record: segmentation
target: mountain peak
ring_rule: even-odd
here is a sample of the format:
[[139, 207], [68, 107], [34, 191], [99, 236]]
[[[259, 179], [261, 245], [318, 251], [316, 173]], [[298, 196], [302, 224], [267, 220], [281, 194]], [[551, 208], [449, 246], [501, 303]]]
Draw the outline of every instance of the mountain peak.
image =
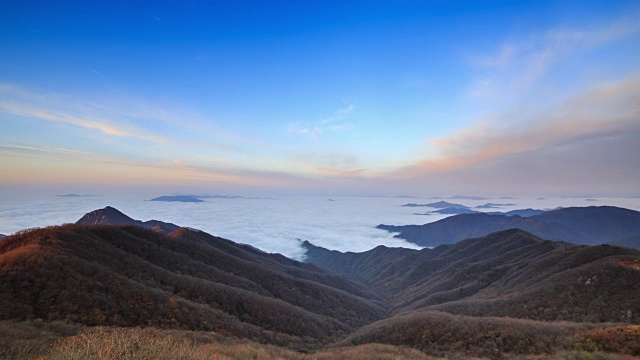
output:
[[155, 220], [143, 221], [133, 219], [112, 206], [106, 206], [106, 208], [94, 210], [86, 214], [76, 222], [76, 224], [85, 225], [95, 225], [99, 224], [104, 225], [131, 225], [138, 226], [150, 229], [156, 232], [168, 234], [178, 229], [180, 227], [174, 224]]
[[117, 224], [136, 225], [135, 220], [129, 217], [115, 208], [110, 206], [106, 206], [105, 208], [101, 209], [94, 210], [86, 214], [75, 223], [78, 224], [91, 225], [94, 224]]

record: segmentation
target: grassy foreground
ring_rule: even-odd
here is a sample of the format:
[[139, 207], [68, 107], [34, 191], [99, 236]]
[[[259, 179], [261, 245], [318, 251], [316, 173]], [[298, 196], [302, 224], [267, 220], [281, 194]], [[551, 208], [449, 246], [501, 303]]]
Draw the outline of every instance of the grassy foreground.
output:
[[[377, 344], [370, 344], [318, 352], [314, 354], [304, 354], [280, 347], [260, 344], [246, 340], [232, 339], [212, 333], [202, 333], [186, 331], [131, 328], [116, 328], [96, 327], [83, 329], [76, 335], [65, 337], [59, 337], [59, 332], [70, 332], [78, 329], [61, 323], [55, 324], [37, 324], [2, 322], [0, 326], [0, 359], [19, 359], [84, 360], [88, 359], [103, 360], [137, 359], [154, 360], [257, 359], [318, 360], [341, 359], [376, 359], [380, 360], [395, 359], [433, 359], [416, 350], [405, 347]], [[10, 339], [14, 336], [23, 337]]]
[[[326, 349], [309, 355], [276, 346], [260, 344], [247, 340], [233, 339], [210, 332], [199, 332], [134, 328], [82, 327], [59, 323], [0, 322], [0, 358], [27, 360], [40, 359], [63, 360], [76, 360], [93, 359], [100, 360], [139, 359], [158, 360], [251, 359], [324, 360], [369, 359], [380, 360], [403, 359], [445, 359], [442, 357], [432, 357], [409, 347], [375, 343]], [[528, 355], [508, 357], [498, 356], [489, 358], [581, 360], [612, 360], [637, 359], [631, 355], [614, 354], [598, 351], [592, 352], [576, 349], [542, 355]], [[461, 360], [487, 358], [463, 355], [449, 355], [445, 358]]]

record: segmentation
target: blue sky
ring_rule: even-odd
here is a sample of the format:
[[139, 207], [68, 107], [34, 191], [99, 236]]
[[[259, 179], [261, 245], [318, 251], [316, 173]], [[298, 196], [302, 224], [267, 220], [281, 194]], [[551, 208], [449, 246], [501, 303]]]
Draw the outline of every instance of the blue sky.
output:
[[640, 164], [635, 155], [640, 148], [640, 77], [640, 6], [634, 1], [465, 2], [449, 1], [243, 1], [128, 2], [41, 1], [0, 4], [0, 166], [8, 171], [0, 182], [3, 191], [48, 186], [53, 188], [154, 187], [168, 191], [206, 191], [416, 194], [468, 191], [487, 193], [563, 193], [582, 192], [639, 195]]

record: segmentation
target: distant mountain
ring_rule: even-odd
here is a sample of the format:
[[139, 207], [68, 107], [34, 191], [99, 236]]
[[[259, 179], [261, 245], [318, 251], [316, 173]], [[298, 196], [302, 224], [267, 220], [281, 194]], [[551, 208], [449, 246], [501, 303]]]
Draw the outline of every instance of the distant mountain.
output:
[[440, 201], [438, 202], [430, 203], [425, 205], [425, 206], [435, 208], [449, 208], [464, 209], [468, 209], [468, 207], [464, 205], [455, 203], [451, 203], [444, 201]]
[[447, 199], [456, 200], [488, 200], [489, 198], [477, 196], [469, 196], [459, 195], [455, 195], [450, 197]]
[[614, 240], [608, 243], [611, 245], [622, 246], [631, 248], [640, 249], [640, 233], [635, 235], [615, 240]]
[[479, 209], [486, 208], [498, 208], [506, 206], [513, 206], [516, 204], [508, 203], [503, 204], [497, 203], [487, 203], [485, 204], [476, 206], [475, 208], [481, 208]]
[[147, 228], [157, 232], [167, 234], [176, 230], [180, 227], [177, 225], [156, 220], [151, 220], [143, 222], [139, 220], [135, 220], [129, 217], [118, 210], [110, 206], [108, 206], [102, 209], [95, 210], [86, 214], [75, 223], [81, 225], [132, 225]]
[[478, 211], [475, 211], [468, 208], [445, 208], [443, 209], [436, 210], [431, 212], [434, 213], [441, 214], [454, 215], [465, 214], [478, 213]]
[[196, 196], [191, 196], [199, 199], [204, 198], [224, 199], [244, 199], [245, 197], [237, 195], [200, 195]]
[[[380, 298], [364, 287], [316, 265], [298, 262], [277, 254], [270, 254], [195, 230], [180, 228], [165, 236], [139, 226], [121, 225], [82, 225], [74, 224], [24, 231], [8, 237], [0, 243], [0, 319], [41, 319], [49, 321], [62, 320], [87, 325], [128, 326], [147, 326], [212, 331], [222, 334], [290, 346], [305, 346], [329, 341], [358, 327], [387, 316]], [[87, 218], [106, 211], [102, 209], [88, 214]]]
[[435, 222], [423, 225], [390, 226], [381, 224], [377, 228], [399, 233], [396, 237], [405, 239], [418, 245], [431, 247], [443, 244], [451, 244], [467, 238], [484, 236], [494, 232], [514, 228], [522, 229], [542, 238], [557, 241], [565, 241], [580, 244], [600, 244], [630, 236], [640, 233], [640, 212], [622, 208], [607, 206], [594, 207], [573, 207], [550, 211], [528, 217], [497, 215], [492, 215], [484, 213], [455, 215]]
[[464, 315], [512, 317], [542, 320], [603, 321], [640, 323], [640, 286], [640, 272], [632, 264], [640, 265], [640, 251], [616, 246], [583, 246], [543, 240], [522, 230], [513, 229], [490, 234], [484, 237], [464, 240], [452, 245], [444, 245], [431, 249], [417, 250], [379, 246], [364, 253], [343, 253], [318, 247], [308, 242], [302, 244], [307, 250], [307, 261], [329, 268], [366, 285], [382, 295], [394, 313], [399, 314], [420, 310], [435, 310]]
[[515, 215], [523, 217], [528, 217], [541, 214], [549, 210], [543, 210], [527, 208], [528, 209], [521, 209], [513, 210], [505, 212], [487, 212], [487, 214], [494, 215], [502, 215], [511, 216]]
[[461, 204], [451, 203], [444, 201], [438, 201], [440, 202], [436, 202], [427, 204], [422, 204], [410, 203], [402, 205], [400, 206], [409, 207], [426, 207], [439, 208], [439, 209], [443, 208], [460, 209], [468, 209], [468, 207], [464, 205]]
[[[530, 209], [521, 209], [513, 210], [505, 212], [486, 212], [486, 214], [495, 215], [502, 215], [511, 216], [515, 215], [523, 217], [528, 217], [541, 214], [548, 210], [537, 210], [528, 208]], [[443, 209], [437, 210], [430, 212], [432, 213], [454, 215], [480, 213], [481, 212], [466, 208], [447, 208]], [[427, 215], [425, 214], [417, 214], [420, 215]]]
[[0, 234], [0, 240], [6, 237], [6, 235]]
[[73, 194], [57, 195], [59, 197], [69, 198], [86, 197], [93, 197], [97, 195], [83, 195], [72, 193]]
[[178, 195], [176, 196], [162, 196], [151, 199], [148, 201], [154, 201], [175, 202], [190, 202], [195, 203], [204, 202], [204, 201], [198, 198], [192, 196]]

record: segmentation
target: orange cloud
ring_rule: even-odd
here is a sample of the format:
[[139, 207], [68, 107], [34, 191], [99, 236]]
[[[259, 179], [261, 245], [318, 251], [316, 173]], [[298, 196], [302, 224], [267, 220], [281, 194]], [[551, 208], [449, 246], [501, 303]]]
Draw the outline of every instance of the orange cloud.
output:
[[[408, 178], [423, 175], [441, 173], [483, 164], [501, 157], [527, 151], [531, 151], [573, 140], [577, 138], [593, 136], [603, 136], [609, 133], [622, 131], [640, 121], [640, 75], [629, 80], [611, 84], [601, 85], [583, 93], [572, 97], [550, 108], [521, 115], [517, 118], [512, 118], [513, 114], [493, 117], [494, 123], [485, 121], [457, 132], [447, 137], [431, 140], [430, 151], [433, 155], [397, 172], [394, 177]], [[517, 123], [509, 127], [508, 123]]]

